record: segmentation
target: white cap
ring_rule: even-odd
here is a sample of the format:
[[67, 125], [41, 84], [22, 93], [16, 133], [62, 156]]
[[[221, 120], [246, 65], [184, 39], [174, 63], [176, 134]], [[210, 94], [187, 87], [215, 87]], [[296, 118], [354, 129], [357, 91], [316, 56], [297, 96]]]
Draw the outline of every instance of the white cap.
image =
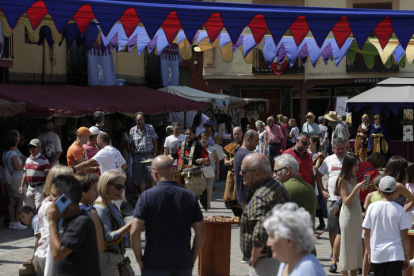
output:
[[93, 126], [89, 128], [89, 131], [93, 134], [90, 136], [94, 135], [98, 135], [101, 131], [95, 126]]
[[390, 176], [385, 176], [380, 179], [379, 187], [380, 191], [387, 193], [391, 193], [395, 191], [397, 188], [397, 183], [395, 178]]

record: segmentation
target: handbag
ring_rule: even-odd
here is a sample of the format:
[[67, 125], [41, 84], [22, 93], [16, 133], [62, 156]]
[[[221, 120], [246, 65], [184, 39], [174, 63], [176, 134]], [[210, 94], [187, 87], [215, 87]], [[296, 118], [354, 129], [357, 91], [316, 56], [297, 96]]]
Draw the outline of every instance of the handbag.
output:
[[214, 148], [215, 148], [220, 161], [224, 160], [224, 152], [222, 146], [220, 146], [220, 145], [216, 143], [215, 145], [214, 143]]
[[12, 175], [11, 174], [7, 166], [7, 162], [9, 155], [10, 157], [10, 152], [9, 154], [6, 158], [6, 164], [0, 166], [0, 180], [1, 180], [3, 184], [7, 185], [11, 185], [13, 181]]
[[185, 145], [185, 141], [181, 145], [180, 160], [180, 166], [179, 170], [181, 171], [181, 176], [183, 176], [185, 184], [184, 183], [185, 188], [190, 190], [197, 196], [202, 195], [207, 188], [207, 184], [202, 172], [202, 167], [198, 166], [193, 166], [192, 164], [195, 148], [195, 142], [193, 142], [191, 148], [189, 158], [189, 163], [188, 161], [189, 168], [183, 170], [184, 162], [183, 160], [185, 151], [184, 152]]
[[131, 263], [129, 257], [125, 257], [121, 256], [120, 254], [121, 258], [123, 257], [123, 261], [118, 265], [119, 275], [122, 276], [134, 276], [135, 274], [133, 269], [132, 268]]
[[130, 257], [124, 257], [119, 248], [119, 243], [118, 246], [118, 250], [121, 261], [118, 265], [119, 275], [122, 276], [135, 276], [134, 270], [132, 269], [131, 262], [129, 258]]
[[209, 165], [207, 166], [203, 165], [202, 169], [204, 177], [207, 178], [211, 178], [215, 177], [215, 172], [213, 166]]

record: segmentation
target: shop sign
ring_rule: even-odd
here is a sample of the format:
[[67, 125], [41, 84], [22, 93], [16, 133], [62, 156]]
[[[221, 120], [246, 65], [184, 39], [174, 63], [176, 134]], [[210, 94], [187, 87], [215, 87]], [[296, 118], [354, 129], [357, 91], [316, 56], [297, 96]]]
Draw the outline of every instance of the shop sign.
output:
[[382, 80], [378, 78], [363, 78], [361, 79], [355, 79], [355, 83], [376, 83]]
[[336, 100], [336, 110], [337, 114], [343, 116], [343, 118], [346, 118], [346, 103], [348, 99], [348, 97], [337, 97]]
[[403, 140], [407, 142], [411, 142], [414, 141], [413, 136], [413, 126], [411, 125], [405, 125], [403, 128]]

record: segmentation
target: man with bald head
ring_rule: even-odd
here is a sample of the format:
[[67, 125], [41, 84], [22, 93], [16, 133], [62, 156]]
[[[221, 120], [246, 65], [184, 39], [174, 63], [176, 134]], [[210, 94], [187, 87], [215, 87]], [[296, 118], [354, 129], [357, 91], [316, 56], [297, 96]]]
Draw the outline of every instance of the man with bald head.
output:
[[243, 184], [249, 188], [247, 192], [246, 200], [247, 204], [241, 217], [240, 226], [240, 245], [243, 256], [243, 259], [250, 259], [250, 264], [249, 269], [250, 275], [274, 275], [278, 269], [280, 262], [272, 258], [272, 253], [270, 248], [265, 245], [268, 237], [263, 225], [267, 213], [277, 204], [281, 204], [291, 200], [287, 190], [280, 182], [272, 178], [272, 173], [269, 161], [267, 157], [260, 153], [251, 153], [244, 158], [242, 164], [241, 169], [239, 174], [243, 177]]
[[280, 149], [285, 149], [284, 146], [284, 138], [283, 133], [280, 126], [276, 124], [275, 125], [275, 121], [274, 117], [270, 116], [267, 120], [267, 125], [265, 128], [268, 133], [269, 153], [271, 160], [280, 155]]
[[243, 143], [239, 150], [236, 152], [234, 160], [234, 173], [235, 177], [236, 189], [237, 199], [240, 206], [244, 209], [246, 202], [246, 194], [248, 187], [243, 184], [243, 177], [240, 173], [242, 162], [245, 156], [253, 152], [256, 148], [259, 142], [259, 137], [258, 133], [254, 130], [248, 130], [245, 134], [243, 139]]
[[[160, 155], [153, 159], [151, 170], [153, 179], [157, 182], [155, 187], [144, 192], [140, 197], [135, 208], [134, 217], [131, 228], [131, 244], [142, 273], [142, 275], [192, 275], [192, 270], [194, 263], [200, 252], [203, 246], [205, 237], [205, 230], [202, 213], [195, 195], [191, 191], [179, 186], [177, 182], [173, 180], [174, 173], [173, 162], [168, 156]], [[144, 255], [142, 257], [141, 244], [141, 233], [144, 228], [145, 225], [145, 237], [146, 243]], [[195, 237], [191, 248], [191, 227], [195, 232]]]

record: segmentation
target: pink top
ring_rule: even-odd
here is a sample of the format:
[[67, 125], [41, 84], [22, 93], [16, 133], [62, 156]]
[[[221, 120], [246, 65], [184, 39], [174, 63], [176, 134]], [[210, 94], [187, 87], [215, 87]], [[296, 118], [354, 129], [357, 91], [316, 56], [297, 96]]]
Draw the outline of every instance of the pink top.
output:
[[271, 129], [269, 126], [266, 126], [265, 128], [270, 136], [268, 138], [269, 144], [276, 143], [280, 143], [281, 141], [284, 137], [281, 129], [279, 125], [275, 124], [274, 124]]
[[99, 149], [97, 145], [93, 146], [87, 145], [89, 144], [84, 144], [83, 147], [85, 150], [87, 154], [88, 158], [89, 159], [90, 159], [98, 153]]

